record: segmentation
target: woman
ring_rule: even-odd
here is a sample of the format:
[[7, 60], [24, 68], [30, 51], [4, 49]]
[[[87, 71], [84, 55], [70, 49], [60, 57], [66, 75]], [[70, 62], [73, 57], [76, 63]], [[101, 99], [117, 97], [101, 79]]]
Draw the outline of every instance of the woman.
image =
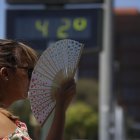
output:
[[[0, 140], [13, 140], [11, 139], [29, 140], [31, 139], [28, 134], [26, 126], [24, 123], [20, 122], [20, 120], [9, 112], [7, 109], [13, 102], [18, 100], [21, 99], [27, 98], [27, 96], [31, 75], [32, 71], [36, 63], [37, 59], [37, 55], [35, 51], [33, 49], [22, 43], [11, 40], [2, 40], [1, 38], [0, 43]], [[75, 93], [75, 84], [74, 80], [70, 80], [70, 81], [64, 84], [63, 85], [56, 93], [56, 106], [54, 120], [46, 140], [62, 140], [65, 120], [65, 112], [67, 108]]]

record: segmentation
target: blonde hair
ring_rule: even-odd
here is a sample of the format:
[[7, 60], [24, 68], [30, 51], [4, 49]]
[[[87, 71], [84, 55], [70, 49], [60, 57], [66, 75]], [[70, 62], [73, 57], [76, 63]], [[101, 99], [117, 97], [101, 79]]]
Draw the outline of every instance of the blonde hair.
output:
[[[38, 56], [37, 58], [37, 54], [35, 50], [28, 46], [20, 42], [14, 41], [15, 40], [4, 39], [0, 39], [0, 67], [4, 66], [11, 67], [15, 68], [17, 66], [21, 66], [26, 63], [27, 64], [29, 68], [33, 68], [35, 66]], [[14, 120], [18, 118], [19, 117], [14, 116], [11, 112], [5, 109], [4, 109], [2, 105], [0, 105], [0, 112], [2, 113], [12, 120]]]
[[14, 41], [15, 40], [11, 40], [5, 39], [7, 40], [1, 39], [0, 40], [0, 66], [8, 66], [13, 67], [19, 65], [17, 66], [24, 64], [22, 63], [27, 63], [29, 67], [34, 67], [35, 64], [37, 60], [37, 54], [35, 50], [28, 46], [20, 42]]
[[19, 118], [19, 117], [14, 115], [9, 111], [3, 108], [0, 108], [0, 112], [6, 116], [13, 121], [20, 119]]

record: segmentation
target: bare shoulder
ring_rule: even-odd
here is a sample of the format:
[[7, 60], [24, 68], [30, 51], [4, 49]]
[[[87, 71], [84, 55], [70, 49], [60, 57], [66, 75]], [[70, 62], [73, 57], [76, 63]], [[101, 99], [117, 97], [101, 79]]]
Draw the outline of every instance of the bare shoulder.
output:
[[15, 130], [17, 126], [16, 125], [13, 121], [12, 121], [6, 116], [2, 113], [0, 111], [0, 138], [1, 138], [13, 133]]

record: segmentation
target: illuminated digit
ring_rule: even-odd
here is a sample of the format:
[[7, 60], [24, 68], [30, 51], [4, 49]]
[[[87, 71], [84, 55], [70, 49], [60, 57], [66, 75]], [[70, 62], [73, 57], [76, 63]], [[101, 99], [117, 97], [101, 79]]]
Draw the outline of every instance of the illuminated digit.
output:
[[86, 29], [87, 25], [87, 19], [85, 18], [80, 17], [73, 20], [73, 28], [78, 31], [82, 31]]
[[35, 23], [35, 28], [42, 33], [42, 36], [47, 37], [48, 35], [48, 28], [49, 24], [48, 21], [44, 21], [44, 22], [40, 20], [37, 20]]
[[57, 37], [60, 38], [67, 38], [69, 36], [67, 32], [66, 31], [70, 28], [71, 24], [70, 20], [66, 18], [63, 18], [62, 21], [64, 24], [59, 27], [58, 26], [57, 33]]

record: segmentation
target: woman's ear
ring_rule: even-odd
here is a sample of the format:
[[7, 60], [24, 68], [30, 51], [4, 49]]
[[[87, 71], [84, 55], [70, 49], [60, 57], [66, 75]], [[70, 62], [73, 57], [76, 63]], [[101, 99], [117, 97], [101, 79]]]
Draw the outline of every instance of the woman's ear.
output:
[[2, 79], [7, 80], [8, 80], [9, 72], [8, 74], [8, 69], [6, 67], [2, 67], [0, 70], [0, 75]]

